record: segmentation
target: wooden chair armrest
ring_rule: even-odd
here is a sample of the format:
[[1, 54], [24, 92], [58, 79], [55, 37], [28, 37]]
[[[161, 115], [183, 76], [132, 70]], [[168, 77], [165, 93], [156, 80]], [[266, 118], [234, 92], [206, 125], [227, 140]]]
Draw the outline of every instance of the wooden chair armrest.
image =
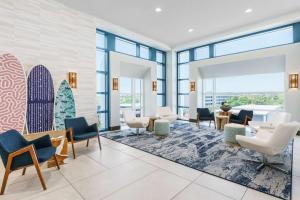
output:
[[[66, 131], [66, 135], [69, 142], [71, 142], [69, 141], [74, 142], [73, 139], [73, 132], [72, 128], [70, 128]], [[70, 141], [69, 140], [70, 138]]]
[[26, 152], [32, 152], [30, 151], [35, 152], [33, 145], [29, 145], [29, 146], [23, 148], [9, 154], [9, 158], [10, 156], [12, 158], [22, 154]]

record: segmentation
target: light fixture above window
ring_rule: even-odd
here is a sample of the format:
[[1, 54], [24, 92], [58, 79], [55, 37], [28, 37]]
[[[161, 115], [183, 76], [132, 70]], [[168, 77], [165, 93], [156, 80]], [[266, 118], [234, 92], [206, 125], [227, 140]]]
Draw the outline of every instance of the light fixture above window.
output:
[[245, 13], [249, 14], [247, 13], [252, 13], [253, 11], [253, 9], [249, 8], [245, 10]]
[[155, 12], [160, 13], [158, 12], [162, 12], [162, 8], [158, 7], [156, 7], [155, 10]]

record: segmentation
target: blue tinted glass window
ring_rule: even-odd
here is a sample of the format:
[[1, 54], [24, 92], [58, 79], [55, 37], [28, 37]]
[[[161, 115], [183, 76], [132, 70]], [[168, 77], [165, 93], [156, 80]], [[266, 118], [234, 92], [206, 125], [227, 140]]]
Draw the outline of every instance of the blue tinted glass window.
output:
[[178, 59], [179, 63], [181, 63], [189, 62], [190, 57], [189, 52], [190, 51], [185, 51], [180, 53], [179, 54], [179, 61]]
[[156, 61], [160, 63], [163, 63], [163, 56], [162, 52], [158, 51], [156, 53]]
[[219, 56], [231, 54], [248, 51], [258, 49], [276, 46], [286, 44], [293, 43], [293, 27], [291, 26], [287, 27], [257, 34], [256, 34], [249, 36], [231, 40], [215, 44], [214, 48], [215, 50], [215, 56]]
[[209, 46], [204, 46], [206, 47], [202, 47], [195, 49], [194, 55], [194, 59], [197, 60], [205, 59], [209, 58]]
[[115, 41], [115, 50], [119, 52], [131, 55], [136, 56], [136, 43], [131, 42], [127, 40], [122, 39], [117, 37]]
[[149, 59], [149, 48], [144, 46], [140, 46], [140, 57], [145, 59]]

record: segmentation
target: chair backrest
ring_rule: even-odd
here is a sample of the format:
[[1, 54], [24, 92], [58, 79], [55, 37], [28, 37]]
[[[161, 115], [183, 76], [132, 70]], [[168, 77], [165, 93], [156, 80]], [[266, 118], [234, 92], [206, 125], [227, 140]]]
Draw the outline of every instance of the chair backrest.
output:
[[8, 157], [9, 154], [22, 148], [28, 145], [28, 143], [27, 142], [19, 132], [15, 130], [10, 130], [0, 134], [0, 153], [4, 166], [6, 166]]
[[135, 120], [136, 118], [135, 114], [132, 110], [126, 109], [127, 110], [123, 110], [123, 116], [126, 123], [128, 123], [129, 121], [129, 123]]
[[280, 124], [280, 123], [284, 123], [292, 121], [291, 120], [291, 114], [286, 112], [282, 112], [276, 111], [275, 112], [271, 112], [269, 115], [269, 117], [267, 121], [270, 122], [276, 126]]
[[171, 114], [172, 114], [172, 112], [170, 108], [171, 107], [158, 107], [157, 110], [157, 115], [162, 116], [167, 116]]
[[65, 127], [67, 131], [70, 128], [72, 128], [72, 131], [73, 135], [78, 135], [86, 133], [88, 126], [88, 125], [84, 117], [79, 117], [77, 118], [73, 118], [65, 119]]
[[244, 109], [240, 110], [239, 115], [238, 113], [238, 118], [242, 120], [244, 120], [246, 116], [250, 117], [252, 120], [253, 116], [253, 111], [247, 110], [242, 110]]
[[208, 108], [197, 108], [197, 112], [200, 116], [201, 117], [209, 117], [211, 114]]
[[268, 142], [268, 146], [273, 149], [272, 150], [273, 154], [277, 154], [282, 152], [293, 138], [295, 137], [297, 133], [300, 129], [300, 124], [297, 122], [289, 122], [287, 123], [283, 123], [278, 125], [270, 138]]

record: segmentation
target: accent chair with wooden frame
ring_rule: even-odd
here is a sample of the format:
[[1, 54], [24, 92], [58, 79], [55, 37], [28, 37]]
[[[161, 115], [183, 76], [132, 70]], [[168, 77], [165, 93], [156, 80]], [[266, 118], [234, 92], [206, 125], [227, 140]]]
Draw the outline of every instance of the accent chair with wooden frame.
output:
[[253, 116], [253, 111], [249, 110], [240, 110], [239, 114], [238, 115], [232, 114], [230, 116], [229, 123], [235, 123], [244, 125], [248, 125], [248, 122], [252, 120]]
[[65, 119], [65, 127], [67, 132], [67, 136], [68, 142], [71, 142], [73, 154], [73, 157], [75, 160], [76, 156], [75, 151], [74, 144], [78, 142], [87, 140], [86, 148], [89, 144], [89, 139], [97, 137], [100, 150], [102, 149], [101, 144], [98, 128], [97, 124], [88, 125], [84, 117], [78, 117], [80, 118], [75, 118]]
[[211, 125], [211, 121], [215, 122], [214, 123], [215, 129], [216, 127], [216, 125], [214, 112], [210, 112], [208, 108], [197, 108], [197, 122], [196, 122], [200, 128], [200, 122], [203, 121], [209, 121], [209, 126]]
[[3, 179], [0, 195], [4, 194], [9, 174], [13, 171], [20, 169], [23, 169], [22, 175], [25, 175], [26, 169], [28, 167], [34, 165], [41, 183], [44, 190], [46, 190], [46, 186], [41, 171], [39, 163], [42, 163], [48, 160], [52, 157], [54, 157], [56, 164], [58, 169], [60, 169], [56, 156], [56, 148], [52, 146], [51, 140], [49, 135], [46, 135], [37, 139], [30, 141], [25, 140], [21, 134], [15, 130], [10, 130], [0, 134], [0, 153], [3, 163], [5, 167], [5, 173]]

